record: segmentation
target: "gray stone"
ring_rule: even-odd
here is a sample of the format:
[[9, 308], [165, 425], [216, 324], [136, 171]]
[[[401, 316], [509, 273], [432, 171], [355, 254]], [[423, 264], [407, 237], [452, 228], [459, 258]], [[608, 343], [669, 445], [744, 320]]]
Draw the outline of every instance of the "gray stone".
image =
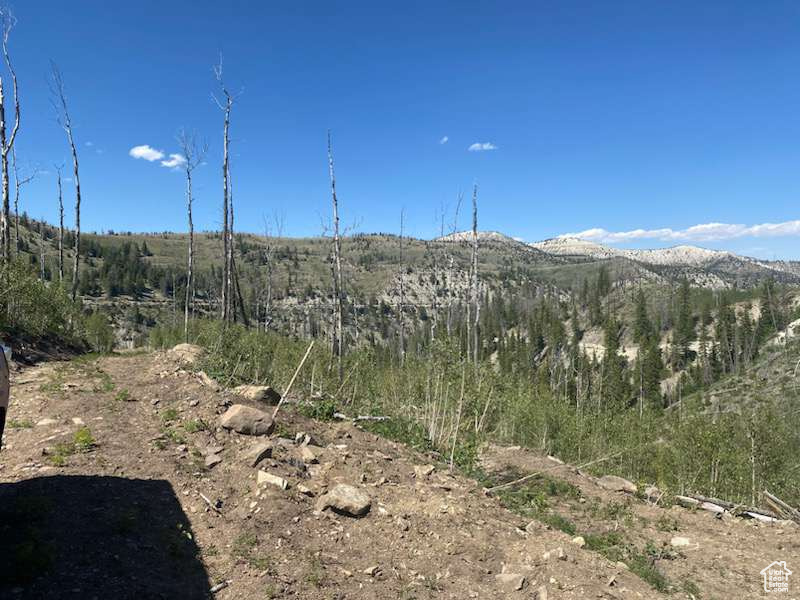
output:
[[637, 492], [637, 486], [628, 480], [624, 479], [624, 478], [612, 475], [605, 475], [598, 479], [598, 484], [605, 489], [612, 491], [619, 491], [634, 494]]
[[249, 467], [256, 467], [263, 459], [271, 457], [273, 449], [272, 443], [264, 441], [262, 442], [257, 442], [248, 448], [243, 455], [243, 460]]
[[233, 389], [234, 393], [250, 400], [268, 403], [274, 405], [280, 401], [281, 395], [270, 386], [250, 385], [240, 385]]
[[508, 573], [502, 573], [495, 575], [497, 582], [507, 591], [517, 591], [522, 590], [526, 582], [525, 576], [520, 574]]
[[239, 404], [235, 404], [228, 409], [220, 418], [220, 425], [226, 429], [230, 429], [242, 434], [251, 435], [268, 435], [273, 431], [274, 424], [270, 415], [263, 411], [247, 406]]
[[284, 490], [288, 489], [289, 483], [287, 480], [262, 470], [259, 470], [257, 476], [257, 485], [261, 486], [267, 484], [272, 485]]
[[414, 467], [415, 477], [418, 479], [423, 479], [425, 478], [434, 472], [435, 468], [433, 465], [418, 465]]
[[201, 359], [204, 354], [204, 349], [194, 344], [182, 343], [173, 347], [168, 353], [173, 358], [185, 364], [195, 364]]
[[205, 466], [208, 468], [212, 468], [218, 464], [222, 462], [223, 459], [217, 454], [208, 454], [205, 459]]
[[335, 511], [350, 516], [359, 517], [367, 514], [371, 507], [371, 500], [368, 494], [362, 490], [353, 486], [344, 484], [338, 484], [331, 490], [319, 498], [316, 505], [316, 511], [322, 511], [327, 508], [331, 508]]

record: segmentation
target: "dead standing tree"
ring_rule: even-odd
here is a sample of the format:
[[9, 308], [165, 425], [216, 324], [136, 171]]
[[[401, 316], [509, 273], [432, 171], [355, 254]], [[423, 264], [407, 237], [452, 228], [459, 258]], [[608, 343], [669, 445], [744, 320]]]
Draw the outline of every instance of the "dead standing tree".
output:
[[224, 82], [223, 76], [222, 57], [219, 63], [213, 67], [215, 76], [219, 84], [225, 101], [221, 102], [213, 93], [212, 98], [217, 105], [223, 112], [224, 117], [223, 130], [223, 163], [222, 167], [223, 175], [223, 266], [221, 296], [222, 309], [221, 315], [224, 322], [230, 321], [232, 317], [230, 308], [233, 303], [232, 292], [231, 239], [229, 221], [230, 185], [229, 152], [230, 138], [229, 133], [231, 112], [234, 101], [234, 97], [227, 88]]
[[473, 304], [474, 319], [473, 326], [473, 347], [475, 368], [477, 369], [479, 357], [479, 330], [480, 308], [478, 268], [478, 256], [479, 240], [477, 227], [478, 223], [477, 196], [478, 187], [476, 182], [473, 188], [472, 206], [473, 208], [472, 231], [471, 283], [470, 287], [471, 293], [471, 300]]
[[63, 165], [56, 165], [55, 167], [57, 174], [58, 203], [59, 209], [59, 226], [58, 249], [59, 284], [63, 284], [64, 272], [64, 248], [63, 244], [64, 240], [64, 211], [63, 204], [62, 181], [62, 171]]
[[405, 295], [404, 278], [405, 274], [404, 251], [403, 241], [404, 237], [404, 220], [405, 210], [401, 208], [400, 219], [399, 254], [400, 269], [399, 270], [399, 305], [398, 309], [399, 325], [399, 343], [398, 348], [400, 365], [403, 366], [405, 357], [405, 324], [404, 320], [405, 302]]
[[80, 226], [81, 192], [80, 186], [78, 157], [73, 134], [71, 119], [69, 114], [64, 85], [62, 76], [54, 61], [51, 65], [53, 102], [56, 110], [58, 123], [65, 131], [71, 150], [73, 165], [73, 174], [76, 192], [75, 213], [75, 229], [74, 256], [71, 295], [74, 302], [77, 294], [79, 270]]
[[7, 135], [7, 125], [5, 105], [5, 98], [6, 90], [4, 78], [0, 74], [0, 163], [2, 167], [2, 212], [0, 218], [0, 241], [3, 261], [7, 264], [11, 259], [10, 204], [10, 187], [8, 163], [8, 154], [12, 151], [20, 125], [20, 109], [17, 78], [8, 51], [8, 39], [16, 20], [8, 8], [1, 8], [0, 13], [0, 22], [2, 26], [2, 46], [5, 63], [11, 77], [13, 90], [15, 119], [10, 135]]
[[184, 316], [184, 338], [187, 343], [189, 339], [189, 322], [194, 296], [193, 281], [194, 269], [194, 248], [193, 205], [192, 172], [203, 162], [207, 149], [207, 145], [199, 146], [195, 134], [189, 134], [185, 130], [181, 130], [178, 135], [178, 140], [184, 159], [184, 170], [186, 178], [186, 195], [189, 237], [187, 275]]
[[16, 157], [16, 151], [13, 147], [11, 151], [12, 157], [12, 167], [14, 178], [15, 189], [14, 204], [14, 213], [15, 217], [14, 222], [15, 250], [15, 254], [18, 255], [20, 251], [20, 220], [19, 201], [21, 188], [35, 179], [38, 174], [38, 169], [34, 168], [30, 173], [20, 178]]
[[338, 200], [336, 193], [334, 163], [331, 134], [329, 129], [327, 138], [328, 144], [328, 158], [332, 197], [333, 225], [333, 256], [332, 275], [334, 299], [332, 350], [338, 361], [338, 375], [340, 382], [343, 377], [343, 297], [341, 254], [341, 244], [339, 226]]

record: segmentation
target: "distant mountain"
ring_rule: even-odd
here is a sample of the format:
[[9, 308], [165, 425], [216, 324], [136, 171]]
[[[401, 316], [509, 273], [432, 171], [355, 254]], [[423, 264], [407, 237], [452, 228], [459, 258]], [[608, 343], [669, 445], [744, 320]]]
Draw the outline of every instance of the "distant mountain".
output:
[[800, 261], [764, 261], [738, 255], [728, 251], [713, 250], [689, 245], [683, 245], [659, 249], [619, 249], [572, 237], [562, 237], [531, 243], [531, 247], [553, 256], [568, 257], [580, 260], [593, 259], [597, 260], [624, 259], [637, 262], [658, 275], [670, 277], [688, 277], [692, 283], [706, 287], [748, 286], [768, 277], [772, 277], [778, 281], [800, 283]]
[[[507, 243], [514, 244], [525, 244], [521, 241], [496, 231], [478, 231], [478, 237], [479, 241], [486, 241]], [[436, 241], [453, 242], [472, 241], [472, 231], [462, 231], [460, 232], [456, 232], [437, 238]]]

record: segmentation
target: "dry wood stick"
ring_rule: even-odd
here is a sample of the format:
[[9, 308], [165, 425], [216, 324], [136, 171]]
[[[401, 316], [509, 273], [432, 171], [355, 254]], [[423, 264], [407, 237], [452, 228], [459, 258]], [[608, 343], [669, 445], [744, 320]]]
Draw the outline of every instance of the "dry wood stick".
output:
[[277, 405], [274, 410], [272, 416], [273, 422], [276, 417], [280, 408], [291, 389], [299, 373], [311, 352], [315, 342], [312, 340], [307, 349], [288, 385]]

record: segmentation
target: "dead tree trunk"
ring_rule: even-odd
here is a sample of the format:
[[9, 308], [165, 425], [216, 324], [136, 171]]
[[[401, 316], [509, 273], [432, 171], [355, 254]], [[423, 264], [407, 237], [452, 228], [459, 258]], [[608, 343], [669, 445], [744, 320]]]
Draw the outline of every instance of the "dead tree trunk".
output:
[[42, 218], [39, 223], [38, 229], [40, 237], [39, 246], [40, 278], [43, 283], [45, 280], [45, 253], [44, 249], [45, 245], [44, 222], [44, 218]]
[[76, 232], [75, 236], [73, 270], [71, 296], [74, 302], [77, 293], [79, 270], [80, 231], [80, 219], [81, 197], [78, 156], [74, 140], [70, 116], [68, 110], [63, 79], [59, 70], [56, 65], [52, 62], [52, 83], [58, 111], [58, 121], [65, 131], [71, 150], [73, 162], [73, 173], [76, 193], [75, 212], [75, 224]]
[[33, 180], [38, 173], [35, 169], [26, 176], [20, 178], [17, 164], [15, 147], [11, 151], [12, 159], [12, 167], [14, 178], [15, 191], [14, 202], [14, 224], [15, 246], [15, 254], [19, 256], [20, 248], [20, 213], [19, 206], [20, 192], [22, 187]]
[[404, 363], [405, 355], [405, 339], [404, 304], [405, 300], [404, 295], [404, 276], [405, 272], [403, 240], [404, 232], [404, 209], [401, 209], [400, 218], [400, 234], [399, 238], [400, 260], [399, 287], [399, 307], [398, 311], [399, 329], [399, 358], [401, 367]]
[[471, 269], [472, 273], [471, 290], [471, 294], [474, 307], [473, 340], [474, 361], [475, 367], [477, 370], [479, 357], [479, 330], [480, 308], [478, 268], [478, 249], [479, 245], [478, 234], [478, 228], [477, 195], [478, 187], [476, 182], [473, 189], [473, 196], [472, 201], [473, 209], [472, 232], [472, 254]]
[[7, 136], [7, 126], [5, 106], [5, 79], [0, 75], [0, 164], [2, 172], [2, 212], [0, 216], [0, 242], [3, 260], [7, 265], [11, 258], [10, 235], [10, 197], [8, 163], [8, 154], [13, 148], [20, 122], [20, 110], [17, 79], [8, 51], [8, 39], [16, 20], [8, 9], [1, 9], [0, 16], [2, 23], [2, 46], [5, 62], [11, 77], [13, 90], [15, 109], [15, 121], [10, 136]]
[[223, 135], [223, 163], [222, 167], [223, 181], [223, 270], [222, 293], [221, 297], [222, 303], [222, 319], [226, 322], [232, 319], [230, 308], [232, 304], [231, 283], [230, 245], [229, 222], [229, 196], [230, 192], [229, 171], [229, 149], [230, 139], [229, 134], [230, 116], [234, 99], [225, 85], [223, 78], [222, 59], [213, 69], [221, 88], [225, 100], [224, 104], [214, 97], [217, 104], [224, 114]]
[[59, 206], [59, 229], [58, 248], [59, 256], [58, 260], [59, 276], [59, 280], [60, 284], [63, 284], [64, 272], [64, 249], [63, 245], [64, 239], [64, 214], [62, 186], [61, 166], [56, 167], [57, 173], [58, 202]]
[[334, 342], [336, 346], [336, 353], [338, 360], [338, 374], [340, 382], [343, 377], [343, 300], [341, 254], [341, 244], [339, 228], [339, 222], [338, 201], [336, 193], [334, 165], [331, 136], [332, 132], [328, 131], [328, 149], [329, 171], [332, 194], [333, 226], [333, 256], [335, 272], [333, 276], [335, 313], [335, 333]]
[[179, 134], [178, 138], [183, 154], [186, 179], [186, 194], [188, 225], [188, 253], [187, 276], [185, 295], [184, 320], [184, 341], [189, 342], [189, 323], [194, 297], [194, 240], [192, 175], [194, 170], [202, 161], [206, 153], [207, 147], [198, 148], [195, 134], [189, 134], [183, 129]]

